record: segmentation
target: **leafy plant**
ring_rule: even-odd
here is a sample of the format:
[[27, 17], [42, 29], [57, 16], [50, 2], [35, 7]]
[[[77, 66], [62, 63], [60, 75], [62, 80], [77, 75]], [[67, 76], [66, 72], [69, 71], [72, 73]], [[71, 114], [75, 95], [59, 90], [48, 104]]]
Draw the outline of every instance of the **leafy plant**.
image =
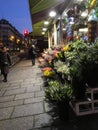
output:
[[54, 69], [58, 72], [56, 73], [61, 73], [67, 75], [69, 75], [69, 68], [67, 64], [64, 64], [66, 63], [59, 60], [58, 61], [54, 63]]
[[63, 84], [61, 84], [57, 81], [50, 81], [49, 83], [49, 87], [45, 89], [45, 95], [46, 99], [50, 100], [51, 101], [59, 102], [66, 101], [70, 100], [72, 95], [72, 89], [70, 85], [68, 84], [61, 85]]
[[[76, 96], [82, 99], [83, 97], [84, 99], [83, 94], [85, 97], [86, 84], [88, 84], [88, 86], [97, 86], [98, 84], [98, 42], [97, 42], [93, 44], [89, 44], [85, 43], [82, 41], [78, 41], [74, 42], [71, 46], [70, 44], [70, 51], [65, 51], [64, 55], [65, 53], [66, 62], [68, 66], [69, 70], [69, 74], [72, 80], [71, 79], [72, 83], [72, 86], [74, 90], [75, 94], [78, 94], [78, 96]], [[80, 94], [80, 97], [79, 96]]]

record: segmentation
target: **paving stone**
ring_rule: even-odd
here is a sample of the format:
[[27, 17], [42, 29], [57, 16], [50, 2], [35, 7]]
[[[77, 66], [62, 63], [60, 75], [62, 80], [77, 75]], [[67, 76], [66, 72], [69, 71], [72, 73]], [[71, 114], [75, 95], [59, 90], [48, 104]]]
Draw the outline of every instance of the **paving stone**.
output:
[[10, 83], [9, 87], [13, 87], [20, 86], [22, 84], [18, 82], [14, 83]]
[[25, 88], [18, 88], [20, 89], [8, 90], [6, 91], [4, 95], [6, 96], [7, 95], [11, 95], [23, 93], [25, 92]]
[[43, 82], [39, 82], [35, 84], [37, 85], [35, 86], [41, 86], [42, 87], [43, 86]]
[[25, 116], [32, 115], [39, 114], [44, 112], [43, 108], [43, 104], [41, 103], [37, 103], [33, 104], [29, 104], [20, 106], [16, 106], [12, 115], [12, 117], [16, 117]]
[[4, 89], [2, 90], [8, 90], [19, 89], [21, 87], [19, 86], [15, 85], [17, 86], [11, 86]]
[[23, 83], [22, 82], [21, 87], [34, 87], [34, 85], [35, 84], [31, 83], [27, 82], [29, 83]]
[[35, 121], [34, 128], [38, 128], [43, 127], [50, 126], [52, 122], [52, 119], [50, 115], [46, 113], [38, 115], [35, 115]]
[[28, 130], [33, 128], [33, 116], [29, 116], [31, 117], [25, 117], [13, 119], [4, 121], [0, 121], [0, 130]]
[[0, 120], [5, 119], [11, 118], [10, 117], [13, 110], [13, 107], [8, 107], [10, 108], [6, 108], [0, 109]]
[[28, 78], [27, 79], [26, 78], [24, 82], [32, 83], [31, 82], [31, 81], [35, 81], [35, 79], [30, 78], [32, 79]]
[[43, 98], [45, 94], [44, 91], [38, 91], [40, 92], [35, 92], [35, 97], [38, 97], [43, 96]]
[[30, 129], [33, 130], [53, 130], [49, 127], [45, 127], [43, 128], [38, 128], [40, 129], [36, 128], [38, 129], [34, 128], [36, 129]]
[[1, 90], [0, 92], [0, 96], [4, 96], [3, 95], [5, 91], [6, 90]]
[[40, 91], [40, 86], [36, 86], [32, 87], [27, 87], [26, 90], [28, 92]]
[[0, 102], [12, 101], [13, 100], [15, 96], [13, 95], [9, 96], [6, 96], [0, 97]]
[[[10, 85], [11, 86], [20, 85], [21, 83], [22, 81], [23, 83], [23, 80], [19, 80], [13, 79], [15, 80], [8, 81]], [[17, 75], [17, 77], [18, 77], [18, 76]]]
[[9, 83], [5, 84], [6, 83], [1, 83], [0, 81], [0, 88], [8, 87], [9, 85]]
[[33, 85], [32, 84], [31, 82], [25, 82], [25, 81], [21, 83], [21, 87], [23, 85], [31, 85], [29, 84]]
[[19, 94], [18, 93], [15, 97], [15, 100], [22, 99], [24, 99], [34, 97], [34, 92], [29, 93]]
[[32, 98], [26, 99], [24, 100], [24, 104], [33, 103], [35, 103], [43, 101], [43, 97], [39, 97], [37, 98]]
[[0, 103], [0, 108], [8, 107], [12, 106], [23, 105], [23, 100], [15, 100], [17, 101], [12, 101], [8, 102]]

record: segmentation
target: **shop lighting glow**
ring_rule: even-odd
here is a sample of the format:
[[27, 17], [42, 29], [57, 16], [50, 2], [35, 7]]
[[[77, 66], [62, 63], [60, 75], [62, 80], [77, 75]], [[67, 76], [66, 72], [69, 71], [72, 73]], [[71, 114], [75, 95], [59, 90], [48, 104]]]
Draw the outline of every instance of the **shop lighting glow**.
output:
[[49, 14], [50, 17], [55, 17], [56, 16], [56, 12], [55, 11], [51, 11]]
[[50, 23], [47, 21], [45, 21], [44, 24], [47, 25]]
[[83, 12], [82, 12], [81, 16], [83, 17], [87, 17], [88, 13], [87, 11]]
[[46, 28], [41, 29], [44, 31], [45, 31], [48, 29]]
[[80, 27], [79, 32], [88, 32], [88, 28], [81, 28]]
[[44, 33], [46, 32], [42, 32], [42, 35], [46, 34]]
[[63, 28], [63, 31], [66, 31], [66, 28]]

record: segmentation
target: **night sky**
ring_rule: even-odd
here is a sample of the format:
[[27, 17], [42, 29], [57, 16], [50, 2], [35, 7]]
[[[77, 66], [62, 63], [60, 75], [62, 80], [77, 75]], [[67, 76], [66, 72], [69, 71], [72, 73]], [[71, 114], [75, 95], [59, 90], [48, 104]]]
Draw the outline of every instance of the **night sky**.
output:
[[23, 32], [26, 28], [30, 33], [32, 31], [32, 27], [30, 15], [29, 8], [28, 0], [0, 0], [0, 19], [5, 19], [9, 21], [10, 24], [11, 22], [12, 26], [13, 26], [21, 33], [23, 34]]

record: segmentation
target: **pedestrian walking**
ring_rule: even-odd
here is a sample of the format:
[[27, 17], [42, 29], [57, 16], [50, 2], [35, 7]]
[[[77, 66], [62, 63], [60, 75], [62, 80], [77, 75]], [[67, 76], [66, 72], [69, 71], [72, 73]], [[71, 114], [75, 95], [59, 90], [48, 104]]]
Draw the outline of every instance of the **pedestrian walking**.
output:
[[36, 52], [35, 47], [36, 46], [32, 45], [29, 51], [29, 54], [32, 61], [32, 65], [36, 65], [35, 64]]
[[3, 46], [2, 48], [1, 46], [0, 53], [0, 60], [1, 72], [4, 77], [3, 82], [7, 82], [7, 77], [9, 70], [9, 65], [11, 65], [11, 59], [9, 53], [7, 52], [7, 48]]

